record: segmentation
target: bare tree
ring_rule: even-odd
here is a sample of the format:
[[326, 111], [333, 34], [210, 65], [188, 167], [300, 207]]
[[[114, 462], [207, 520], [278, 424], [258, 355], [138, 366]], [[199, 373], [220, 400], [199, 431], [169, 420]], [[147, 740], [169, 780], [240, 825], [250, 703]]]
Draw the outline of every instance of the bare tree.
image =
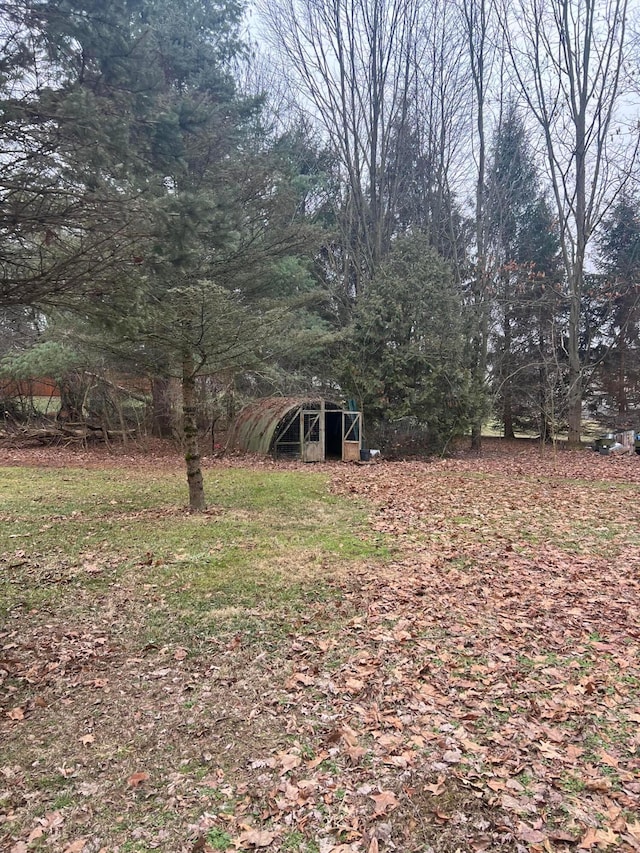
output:
[[567, 404], [570, 446], [580, 443], [585, 356], [580, 347], [581, 301], [589, 244], [599, 223], [628, 180], [637, 154], [637, 136], [631, 143], [620, 119], [630, 106], [625, 101], [624, 69], [626, 56], [627, 0], [517, 0], [514, 4], [504, 0], [502, 19], [514, 75], [522, 95], [541, 132], [550, 180], [558, 215], [563, 263], [567, 281], [568, 327], [566, 346], [568, 366]]
[[465, 249], [461, 236], [461, 225], [457, 197], [466, 190], [468, 174], [468, 146], [473, 100], [468, 82], [467, 43], [461, 26], [459, 8], [448, 0], [432, 0], [421, 9], [421, 18], [414, 54], [416, 68], [410, 100], [409, 115], [403, 138], [405, 148], [388, 167], [400, 170], [397, 224], [400, 231], [418, 227], [428, 236], [431, 244], [449, 260], [459, 284], [464, 275]]
[[359, 295], [387, 248], [399, 187], [396, 170], [387, 168], [396, 135], [405, 131], [416, 69], [415, 55], [419, 8], [417, 0], [279, 0], [263, 4], [262, 15], [266, 22], [269, 40], [282, 60], [291, 86], [299, 101], [321, 125], [341, 169], [343, 181], [340, 218], [344, 281], [351, 296]]
[[485, 396], [489, 332], [490, 302], [488, 290], [489, 278], [486, 238], [486, 218], [487, 108], [494, 64], [496, 43], [492, 36], [495, 25], [495, 5], [493, 0], [461, 0], [463, 27], [467, 43], [467, 55], [470, 78], [474, 93], [473, 112], [475, 126], [473, 136], [476, 169], [475, 180], [475, 270], [471, 284], [471, 302], [475, 313], [472, 334], [472, 362], [475, 396], [477, 401], [476, 412], [472, 426], [472, 446], [476, 451], [481, 449], [481, 434], [484, 409], [482, 402]]

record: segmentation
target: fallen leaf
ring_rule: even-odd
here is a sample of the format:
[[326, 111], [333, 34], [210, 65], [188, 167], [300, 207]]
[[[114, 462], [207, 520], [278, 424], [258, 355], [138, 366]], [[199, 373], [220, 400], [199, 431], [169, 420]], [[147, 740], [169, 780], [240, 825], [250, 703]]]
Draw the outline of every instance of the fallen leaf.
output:
[[579, 849], [590, 849], [594, 847], [601, 846], [605, 848], [617, 843], [619, 838], [612, 830], [608, 829], [604, 830], [600, 829], [589, 828], [581, 840], [578, 846]]
[[241, 844], [248, 844], [257, 848], [267, 847], [272, 844], [277, 836], [275, 832], [264, 830], [251, 830], [241, 834], [234, 842], [236, 845]]
[[19, 721], [23, 720], [25, 715], [23, 707], [16, 707], [5, 713], [9, 718], [13, 720]]
[[626, 832], [630, 835], [635, 839], [640, 841], [640, 821], [632, 823], [627, 823]]
[[43, 836], [45, 832], [44, 828], [42, 826], [38, 826], [33, 829], [29, 834], [27, 840], [27, 844], [29, 844], [35, 840]]
[[130, 776], [128, 780], [128, 785], [133, 788], [137, 787], [144, 782], [150, 779], [150, 777], [148, 773], [142, 771], [138, 771]]
[[383, 815], [394, 809], [399, 805], [395, 795], [392, 791], [381, 791], [380, 793], [370, 795], [370, 798], [374, 800], [375, 804], [375, 809], [373, 813], [373, 817]]
[[43, 819], [43, 823], [46, 829], [51, 829], [59, 827], [64, 823], [64, 816], [60, 811], [56, 811], [45, 814]]
[[305, 686], [309, 686], [314, 684], [314, 679], [302, 672], [296, 672], [286, 681], [285, 686], [290, 689], [295, 688], [297, 684], [301, 684]]
[[79, 838], [64, 848], [64, 853], [81, 853], [84, 848], [86, 844], [86, 838]]
[[86, 746], [87, 745], [93, 744], [95, 740], [95, 738], [93, 734], [86, 734], [81, 737], [81, 743]]
[[441, 795], [444, 791], [446, 787], [444, 777], [439, 777], [437, 782], [433, 783], [425, 784], [425, 789], [431, 793], [435, 796]]
[[301, 764], [301, 758], [299, 755], [292, 753], [287, 753], [280, 756], [281, 766], [281, 773], [286, 773], [297, 767]]
[[522, 822], [518, 824], [517, 831], [517, 836], [518, 838], [531, 844], [542, 844], [546, 839], [546, 834], [531, 827]]

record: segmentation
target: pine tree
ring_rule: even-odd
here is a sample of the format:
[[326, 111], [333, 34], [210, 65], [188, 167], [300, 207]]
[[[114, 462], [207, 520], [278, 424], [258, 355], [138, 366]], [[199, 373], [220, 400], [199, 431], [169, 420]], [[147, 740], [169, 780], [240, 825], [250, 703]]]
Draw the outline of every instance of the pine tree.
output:
[[626, 195], [621, 198], [604, 224], [599, 242], [600, 264], [604, 279], [601, 295], [603, 314], [602, 333], [605, 340], [598, 372], [603, 386], [612, 400], [619, 414], [625, 415], [640, 402], [640, 199], [631, 195]]
[[343, 357], [342, 386], [362, 405], [367, 423], [383, 428], [403, 420], [411, 422], [427, 433], [430, 449], [440, 451], [468, 426], [471, 410], [470, 375], [463, 365], [463, 344], [460, 299], [454, 284], [450, 266], [430, 245], [426, 235], [416, 234], [398, 239], [356, 308], [354, 322]]
[[523, 121], [515, 106], [510, 104], [495, 134], [487, 191], [488, 204], [487, 223], [488, 241], [494, 278], [496, 324], [492, 346], [492, 374], [494, 395], [505, 437], [513, 439], [516, 426], [537, 424], [541, 436], [546, 439], [551, 429], [550, 414], [553, 408], [549, 396], [557, 381], [554, 363], [555, 323], [558, 307], [558, 243], [548, 205], [541, 192]]
[[[12, 35], [20, 45], [1, 68], [3, 134], [14, 154], [2, 175], [7, 214], [0, 236], [3, 265], [2, 299], [5, 303], [60, 304], [111, 334], [110, 345], [160, 377], [180, 376], [183, 390], [183, 423], [191, 508], [203, 509], [204, 499], [195, 414], [196, 377], [202, 372], [246, 365], [268, 354], [270, 331], [278, 327], [287, 305], [275, 305], [269, 291], [287, 276], [283, 261], [305, 243], [297, 225], [300, 197], [288, 176], [260, 142], [258, 128], [259, 101], [239, 96], [230, 68], [243, 49], [239, 37], [241, 6], [233, 0], [120, 0], [107, 4], [92, 0], [9, 0], [2, 8], [14, 25]], [[26, 97], [21, 89], [28, 83], [32, 85]]]

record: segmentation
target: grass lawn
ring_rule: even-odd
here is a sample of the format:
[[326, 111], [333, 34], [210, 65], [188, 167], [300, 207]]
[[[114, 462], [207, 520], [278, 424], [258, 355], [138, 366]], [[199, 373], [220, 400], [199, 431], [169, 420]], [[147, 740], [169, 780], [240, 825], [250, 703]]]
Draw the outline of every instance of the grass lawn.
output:
[[588, 452], [539, 455], [535, 447], [495, 443], [481, 456], [422, 463], [317, 466], [217, 463], [205, 471], [210, 510], [200, 516], [186, 513], [184, 477], [179, 460], [150, 461], [59, 451], [59, 467], [36, 467], [37, 458], [4, 456], [0, 502], [0, 850], [105, 853], [132, 851], [300, 851], [304, 853], [448, 853], [474, 851], [640, 850], [640, 458], [605, 458]]

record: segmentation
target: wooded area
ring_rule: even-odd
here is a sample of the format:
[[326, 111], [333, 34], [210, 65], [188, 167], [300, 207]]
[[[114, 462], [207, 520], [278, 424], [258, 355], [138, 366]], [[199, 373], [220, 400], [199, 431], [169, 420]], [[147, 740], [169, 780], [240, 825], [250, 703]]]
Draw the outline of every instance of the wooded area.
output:
[[[1, 0], [0, 5], [0, 199], [0, 374], [8, 381], [53, 378], [60, 388], [62, 418], [124, 435], [143, 422], [158, 434], [172, 433], [178, 397], [192, 508], [204, 508], [199, 438], [256, 396], [309, 394], [355, 401], [374, 447], [403, 432], [435, 451], [467, 431], [479, 449], [483, 421], [492, 416], [508, 438], [524, 428], [546, 440], [567, 429], [570, 444], [579, 444], [583, 417], [603, 415], [613, 427], [638, 427], [640, 218], [638, 179], [638, 8], [625, 0], [328, 0], [276, 0], [248, 10], [235, 0], [113, 0]], [[7, 417], [24, 417], [14, 395], [0, 401]], [[142, 381], [146, 392], [115, 393]]]

